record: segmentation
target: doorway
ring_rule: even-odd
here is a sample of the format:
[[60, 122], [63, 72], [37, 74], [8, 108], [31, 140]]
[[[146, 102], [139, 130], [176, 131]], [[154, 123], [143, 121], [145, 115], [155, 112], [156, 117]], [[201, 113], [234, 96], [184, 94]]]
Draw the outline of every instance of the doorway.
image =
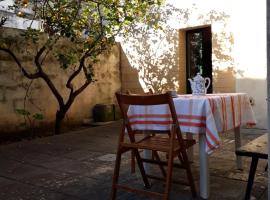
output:
[[186, 31], [186, 73], [187, 81], [186, 85], [187, 85], [186, 89], [188, 94], [191, 94], [191, 90], [190, 85], [188, 78], [193, 78], [197, 73], [201, 73], [203, 77], [209, 77], [211, 81], [210, 87], [208, 88], [207, 93], [212, 93], [212, 41], [211, 28], [210, 26], [208, 27], [200, 28]]

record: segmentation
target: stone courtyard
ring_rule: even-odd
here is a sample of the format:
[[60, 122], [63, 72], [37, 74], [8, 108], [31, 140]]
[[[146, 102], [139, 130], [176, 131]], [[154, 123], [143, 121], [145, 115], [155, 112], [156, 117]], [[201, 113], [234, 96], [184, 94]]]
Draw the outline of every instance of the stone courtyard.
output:
[[[118, 121], [107, 125], [96, 127], [84, 127], [78, 130], [55, 136], [46, 137], [30, 140], [0, 146], [0, 200], [102, 200], [109, 199], [114, 164], [117, 136], [122, 122]], [[210, 200], [236, 200], [243, 199], [245, 191], [249, 169], [250, 159], [244, 159], [244, 169], [241, 171], [236, 169], [234, 149], [234, 138], [233, 134], [227, 133], [222, 135], [222, 140], [221, 147], [212, 153], [209, 159], [210, 171]], [[252, 199], [262, 200], [267, 199], [267, 172], [264, 171], [266, 165], [266, 161], [260, 159], [252, 193]], [[135, 174], [130, 175], [130, 154], [126, 154], [123, 159], [121, 180], [130, 184], [142, 187], [142, 182], [137, 169]], [[181, 185], [174, 185], [171, 194], [171, 199], [191, 199], [189, 188]], [[266, 131], [257, 129], [241, 129], [244, 143], [256, 137]], [[196, 182], [197, 190], [199, 186], [198, 144], [195, 149], [194, 161], [192, 165], [192, 169]], [[123, 200], [150, 199], [133, 194], [119, 191], [118, 198]], [[185, 178], [184, 174], [175, 169], [174, 177], [182, 179]], [[160, 190], [163, 185], [159, 182], [153, 182], [153, 190]]]

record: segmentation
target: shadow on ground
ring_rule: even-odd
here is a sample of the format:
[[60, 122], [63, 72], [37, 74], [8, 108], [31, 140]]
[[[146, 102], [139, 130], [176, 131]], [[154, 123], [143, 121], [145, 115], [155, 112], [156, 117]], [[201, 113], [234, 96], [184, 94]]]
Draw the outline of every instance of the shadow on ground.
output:
[[[65, 134], [5, 145], [0, 146], [0, 200], [6, 200], [104, 200], [109, 199], [113, 170], [118, 130], [120, 130], [120, 122], [116, 122], [105, 126], [90, 128], [72, 132]], [[222, 146], [212, 154], [209, 159], [210, 171], [210, 189], [211, 193], [210, 200], [236, 200], [243, 199], [248, 174], [250, 159], [244, 159], [244, 171], [236, 170], [234, 150], [234, 138], [233, 134], [227, 133], [222, 135]], [[257, 173], [252, 193], [252, 196], [256, 199], [262, 200], [267, 199], [267, 173], [263, 171], [267, 161], [259, 161]], [[122, 171], [121, 175], [122, 181], [142, 188], [142, 182], [138, 173], [130, 175], [130, 157], [127, 153], [123, 159]], [[190, 199], [190, 193], [189, 188], [179, 185], [174, 185], [171, 195], [171, 199], [179, 199], [183, 200]], [[244, 142], [246, 142], [260, 135], [265, 130], [247, 129], [242, 129]], [[196, 181], [197, 188], [199, 188], [199, 172], [197, 148], [196, 145], [194, 160], [192, 167]], [[123, 192], [118, 192], [118, 199], [138, 200], [149, 199], [134, 194]], [[158, 191], [162, 189], [162, 184], [157, 182], [153, 182], [153, 189]], [[174, 177], [182, 179], [186, 176], [181, 172], [175, 171]]]

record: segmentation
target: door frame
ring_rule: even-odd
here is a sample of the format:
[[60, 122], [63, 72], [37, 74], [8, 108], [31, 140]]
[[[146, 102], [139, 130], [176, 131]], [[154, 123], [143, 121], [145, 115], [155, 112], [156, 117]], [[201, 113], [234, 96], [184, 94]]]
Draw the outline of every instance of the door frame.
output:
[[187, 30], [186, 33], [186, 83], [186, 91], [187, 93], [191, 93], [190, 85], [188, 81], [188, 78], [192, 78], [190, 75], [189, 60], [189, 47], [188, 49], [189, 39], [188, 34], [197, 33], [202, 33], [202, 46], [203, 50], [202, 54], [203, 60], [202, 59], [203, 71], [202, 76], [205, 77], [209, 77], [211, 81], [211, 83], [207, 91], [208, 93], [212, 93], [213, 89], [212, 82], [213, 84], [212, 77], [212, 35], [211, 26], [207, 26], [205, 27], [196, 28], [189, 30]]

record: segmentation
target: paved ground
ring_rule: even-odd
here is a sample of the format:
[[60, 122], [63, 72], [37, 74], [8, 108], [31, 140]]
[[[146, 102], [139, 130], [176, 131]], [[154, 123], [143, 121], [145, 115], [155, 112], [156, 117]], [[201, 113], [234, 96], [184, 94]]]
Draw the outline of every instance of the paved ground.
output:
[[[102, 200], [109, 199], [111, 185], [111, 181], [114, 165], [114, 154], [116, 147], [117, 135], [120, 128], [120, 123], [116, 122], [105, 126], [89, 128], [65, 134], [15, 143], [7, 145], [0, 146], [0, 200]], [[233, 134], [229, 134], [222, 135], [222, 146], [210, 156], [210, 161], [211, 195], [210, 200], [235, 200], [242, 199], [245, 191], [247, 176], [250, 160], [244, 159], [245, 166], [243, 171], [237, 170], [235, 166], [234, 145]], [[260, 161], [255, 182], [252, 193], [253, 199], [257, 199], [261, 200], [266, 199], [267, 173], [263, 171], [267, 161]], [[130, 176], [129, 154], [123, 160], [121, 176], [125, 182], [141, 187], [140, 176], [137, 174]], [[172, 192], [172, 199], [190, 199], [190, 194], [189, 189], [183, 186], [175, 185]], [[243, 137], [245, 142], [257, 136], [265, 130], [247, 129], [243, 129]], [[132, 194], [123, 192], [119, 192], [118, 199], [126, 199], [131, 200], [148, 199]], [[192, 166], [198, 189], [198, 161], [197, 150], [195, 150], [195, 161]], [[162, 185], [154, 182], [154, 189], [159, 190]], [[185, 178], [181, 172], [177, 172], [174, 176]]]

